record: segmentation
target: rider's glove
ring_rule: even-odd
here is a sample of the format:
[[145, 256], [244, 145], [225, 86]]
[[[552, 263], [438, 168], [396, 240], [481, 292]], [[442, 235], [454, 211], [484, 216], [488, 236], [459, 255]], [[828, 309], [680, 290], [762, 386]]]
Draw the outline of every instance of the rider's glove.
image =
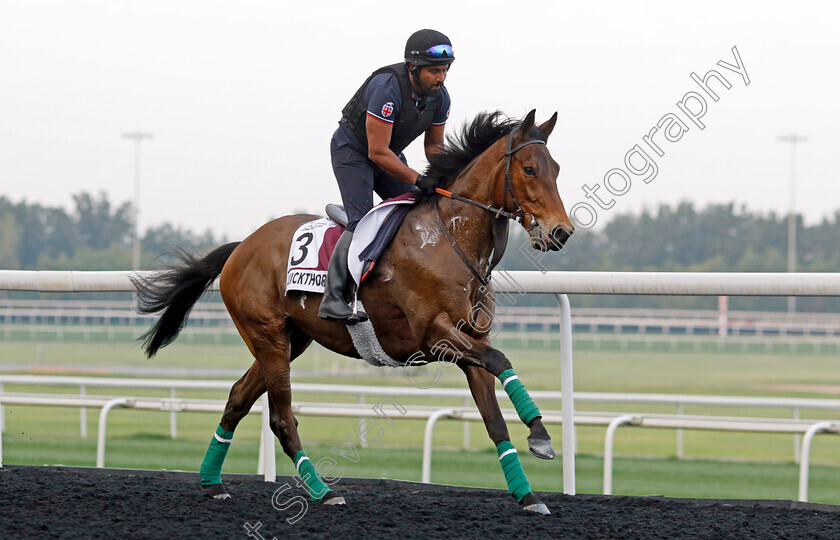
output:
[[417, 187], [427, 195], [433, 195], [436, 193], [435, 188], [441, 187], [441, 183], [439, 179], [427, 175], [419, 174], [415, 182], [416, 187]]

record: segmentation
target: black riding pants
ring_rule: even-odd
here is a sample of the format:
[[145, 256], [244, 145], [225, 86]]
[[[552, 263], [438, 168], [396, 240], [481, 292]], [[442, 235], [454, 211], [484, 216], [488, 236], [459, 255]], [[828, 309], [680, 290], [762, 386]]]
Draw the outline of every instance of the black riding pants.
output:
[[[362, 152], [348, 145], [338, 145], [334, 137], [330, 147], [332, 164], [348, 219], [348, 225], [347, 230], [354, 231], [358, 222], [373, 206], [373, 192], [377, 193], [383, 200], [395, 197], [413, 190], [413, 186], [394, 178], [387, 174], [378, 167]], [[398, 157], [405, 164], [407, 162], [402, 152]]]

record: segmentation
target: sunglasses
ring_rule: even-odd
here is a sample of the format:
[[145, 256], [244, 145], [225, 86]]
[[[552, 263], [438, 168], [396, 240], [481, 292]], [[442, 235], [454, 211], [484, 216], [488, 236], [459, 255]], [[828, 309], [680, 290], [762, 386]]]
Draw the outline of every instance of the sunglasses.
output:
[[412, 53], [417, 54], [421, 54], [427, 57], [436, 58], [450, 58], [454, 56], [452, 46], [445, 44], [436, 45], [427, 49], [424, 51], [412, 51]]

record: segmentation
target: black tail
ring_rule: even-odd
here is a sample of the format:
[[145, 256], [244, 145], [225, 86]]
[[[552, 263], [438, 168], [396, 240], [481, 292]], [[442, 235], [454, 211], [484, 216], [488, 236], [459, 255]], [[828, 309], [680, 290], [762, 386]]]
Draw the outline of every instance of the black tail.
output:
[[208, 286], [219, 276], [225, 263], [240, 242], [234, 242], [219, 247], [202, 259], [197, 258], [180, 249], [176, 249], [174, 255], [183, 263], [160, 272], [149, 278], [134, 276], [130, 279], [137, 290], [138, 312], [146, 314], [162, 312], [155, 324], [138, 339], [143, 339], [143, 348], [148, 358], [153, 357], [159, 349], [173, 342], [186, 323], [189, 312]]

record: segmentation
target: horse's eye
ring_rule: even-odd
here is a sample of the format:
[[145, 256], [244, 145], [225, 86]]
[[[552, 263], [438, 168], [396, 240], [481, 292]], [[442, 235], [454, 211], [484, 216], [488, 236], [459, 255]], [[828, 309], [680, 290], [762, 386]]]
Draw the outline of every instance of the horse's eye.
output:
[[527, 166], [523, 167], [524, 174], [531, 176], [535, 176], [536, 173], [534, 167]]

